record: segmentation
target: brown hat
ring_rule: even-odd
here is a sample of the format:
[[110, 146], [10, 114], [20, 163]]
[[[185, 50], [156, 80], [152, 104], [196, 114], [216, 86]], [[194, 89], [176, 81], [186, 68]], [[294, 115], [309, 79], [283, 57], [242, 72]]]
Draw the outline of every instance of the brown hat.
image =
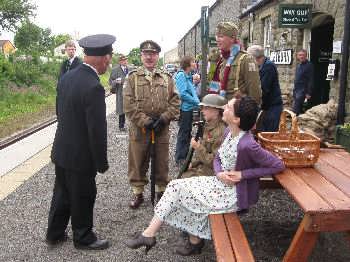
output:
[[147, 40], [143, 42], [140, 45], [140, 50], [143, 51], [151, 51], [159, 53], [161, 52], [161, 47], [155, 42], [151, 40]]
[[221, 22], [217, 25], [216, 30], [216, 34], [221, 34], [227, 36], [232, 37], [237, 35], [239, 30], [237, 25], [232, 22]]
[[127, 56], [123, 55], [120, 55], [119, 58], [119, 60], [127, 60], [128, 59]]

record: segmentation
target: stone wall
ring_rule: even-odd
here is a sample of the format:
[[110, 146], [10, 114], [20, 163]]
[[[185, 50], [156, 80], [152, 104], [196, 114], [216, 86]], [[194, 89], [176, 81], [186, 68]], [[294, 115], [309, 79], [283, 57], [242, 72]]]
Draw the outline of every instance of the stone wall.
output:
[[[240, 14], [241, 6], [241, 2], [238, 0], [217, 0], [209, 9], [209, 36], [215, 36], [215, 32], [216, 26], [219, 22], [224, 21], [232, 21], [237, 22], [239, 21], [238, 17]], [[201, 54], [201, 42], [200, 19], [195, 24], [178, 43], [179, 55], [180, 58], [186, 55], [191, 55], [195, 57], [199, 54]]]
[[164, 64], [178, 64], [179, 62], [178, 51], [178, 47], [176, 47], [164, 53]]

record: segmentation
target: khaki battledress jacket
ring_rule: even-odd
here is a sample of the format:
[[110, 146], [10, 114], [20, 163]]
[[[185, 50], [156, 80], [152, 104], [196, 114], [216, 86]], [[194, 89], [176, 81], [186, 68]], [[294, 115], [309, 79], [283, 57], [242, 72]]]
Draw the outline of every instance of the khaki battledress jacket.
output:
[[[252, 97], [256, 100], [259, 105], [261, 104], [261, 98], [262, 94], [261, 89], [259, 73], [259, 69], [252, 56], [248, 55], [245, 51], [240, 51], [237, 56], [232, 63], [227, 85], [226, 93], [226, 97], [228, 100], [232, 99], [234, 95], [238, 92], [242, 95], [247, 95]], [[220, 66], [220, 79], [223, 79], [225, 66], [227, 61], [228, 60], [224, 59]]]
[[146, 175], [148, 169], [150, 157], [150, 150], [151, 132], [145, 130], [144, 125], [153, 117], [161, 117], [166, 120], [167, 124], [160, 132], [155, 134], [156, 162], [155, 171], [157, 191], [163, 191], [168, 182], [169, 140], [169, 122], [179, 117], [180, 100], [177, 94], [173, 80], [170, 75], [156, 68], [153, 73], [141, 66], [137, 70], [130, 72], [125, 82], [123, 90], [123, 97], [124, 111], [129, 122], [129, 142], [128, 173], [129, 181], [132, 186], [135, 193], [142, 193], [144, 184], [145, 186], [148, 182]]
[[226, 127], [224, 122], [220, 118], [220, 120], [205, 123], [203, 137], [200, 142], [201, 144], [199, 148], [194, 151], [194, 156], [191, 162], [191, 169], [182, 174], [182, 178], [187, 178], [195, 176], [210, 176], [214, 175], [213, 165], [213, 161], [222, 141], [224, 131]]

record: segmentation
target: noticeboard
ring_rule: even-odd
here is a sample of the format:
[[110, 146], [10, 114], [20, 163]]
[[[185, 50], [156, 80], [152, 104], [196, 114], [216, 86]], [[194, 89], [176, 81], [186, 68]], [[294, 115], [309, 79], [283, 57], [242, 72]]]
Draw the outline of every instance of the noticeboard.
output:
[[312, 5], [308, 4], [280, 4], [279, 7], [279, 27], [296, 28], [307, 28], [311, 27], [312, 17]]

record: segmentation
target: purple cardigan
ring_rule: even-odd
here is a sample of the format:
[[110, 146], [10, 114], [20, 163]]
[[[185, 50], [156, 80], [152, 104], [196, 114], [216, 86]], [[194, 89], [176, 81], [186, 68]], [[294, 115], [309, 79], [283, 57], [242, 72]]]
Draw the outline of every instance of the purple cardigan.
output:
[[[235, 170], [242, 172], [242, 180], [236, 184], [236, 188], [238, 203], [237, 203], [239, 210], [247, 209], [258, 201], [259, 185], [259, 178], [268, 175], [272, 175], [280, 172], [284, 170], [284, 164], [280, 159], [264, 149], [256, 142], [250, 133], [246, 133], [240, 140], [237, 147], [237, 156]], [[213, 162], [215, 174], [223, 171], [221, 165], [221, 161], [218, 152]], [[227, 128], [224, 134], [224, 140], [229, 133], [229, 129]]]

